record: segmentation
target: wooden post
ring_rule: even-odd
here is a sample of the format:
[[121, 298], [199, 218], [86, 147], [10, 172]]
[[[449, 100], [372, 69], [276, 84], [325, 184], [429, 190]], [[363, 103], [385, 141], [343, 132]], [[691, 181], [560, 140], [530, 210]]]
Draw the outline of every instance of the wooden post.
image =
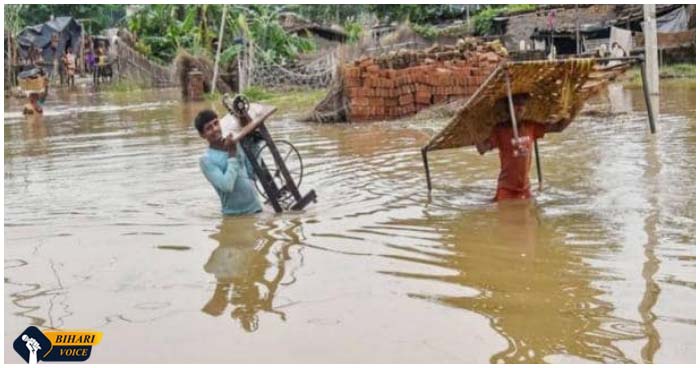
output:
[[14, 50], [15, 44], [14, 39], [12, 34], [10, 33], [8, 37], [9, 57], [9, 67], [8, 71], [9, 76], [10, 86], [13, 87], [15, 86], [15, 74], [14, 72], [16, 63], [14, 59], [15, 59]]
[[642, 73], [641, 74], [642, 78], [643, 90], [648, 114], [650, 129], [651, 133], [654, 134], [656, 130], [655, 123], [656, 117], [654, 113], [654, 110], [650, 96], [647, 77], [645, 72], [646, 68], [646, 62], [642, 59], [641, 64]]
[[431, 180], [428, 161], [427, 152], [427, 147], [423, 147], [421, 150], [424, 166], [426, 177], [427, 182], [428, 192], [431, 192], [432, 189]]
[[579, 10], [578, 4], [576, 4], [575, 7], [575, 16], [576, 46], [576, 52], [577, 56], [581, 54], [580, 35], [580, 26], [578, 8]]
[[240, 51], [236, 59], [237, 65], [237, 76], [238, 86], [238, 90], [239, 94], [241, 92], [242, 84], [242, 67], [241, 58], [243, 50]]
[[223, 34], [225, 26], [225, 18], [227, 10], [227, 5], [224, 3], [223, 8], [221, 22], [219, 35], [217, 45], [217, 51], [216, 55], [212, 81], [211, 86], [211, 93], [214, 93], [216, 90], [216, 83], [218, 75], [218, 69], [220, 57], [221, 49], [223, 41]]
[[252, 38], [249, 42], [249, 46], [247, 50], [247, 61], [246, 88], [250, 87], [251, 83], [251, 78], [254, 74], [254, 70], [255, 66], [254, 64], [255, 44]]

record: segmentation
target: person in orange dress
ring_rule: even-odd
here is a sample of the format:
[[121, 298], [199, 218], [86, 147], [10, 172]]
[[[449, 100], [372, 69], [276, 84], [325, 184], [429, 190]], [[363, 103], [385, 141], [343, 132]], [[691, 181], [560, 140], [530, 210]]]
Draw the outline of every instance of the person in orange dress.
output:
[[[515, 139], [511, 121], [507, 120], [499, 123], [493, 129], [490, 137], [483, 142], [476, 145], [477, 150], [481, 155], [493, 149], [498, 147], [501, 168], [498, 180], [497, 190], [494, 201], [521, 199], [527, 199], [531, 198], [529, 175], [531, 165], [533, 144], [535, 140], [544, 137], [545, 133], [562, 131], [571, 121], [563, 121], [553, 124], [547, 124], [521, 119], [524, 115], [529, 94], [518, 94], [513, 96], [513, 105], [518, 128], [519, 138]], [[507, 106], [507, 98], [496, 106]]]

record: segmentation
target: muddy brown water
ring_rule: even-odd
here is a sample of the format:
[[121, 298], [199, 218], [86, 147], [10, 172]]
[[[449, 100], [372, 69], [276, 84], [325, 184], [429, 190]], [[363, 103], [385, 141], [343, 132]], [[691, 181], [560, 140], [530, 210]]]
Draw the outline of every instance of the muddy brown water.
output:
[[498, 165], [496, 152], [480, 157], [473, 148], [430, 153], [434, 190], [428, 197], [419, 149], [446, 121], [416, 120], [358, 125], [319, 125], [298, 122], [293, 114], [278, 113], [267, 125], [275, 138], [292, 141], [304, 159], [303, 191], [316, 189], [319, 200], [301, 213], [275, 215], [269, 208], [262, 215], [222, 219], [217, 196], [201, 174], [196, 161], [205, 147], [190, 125], [194, 114], [211, 103], [181, 104], [177, 90], [115, 94], [81, 91], [51, 95], [43, 118], [23, 119], [18, 101], [5, 99], [4, 127], [5, 223], [5, 362], [21, 361], [8, 343], [30, 324], [45, 329], [95, 329], [105, 333], [101, 343], [94, 348], [90, 362], [693, 362], [695, 358], [696, 304], [695, 86], [664, 81], [657, 135], [650, 136], [640, 90], [614, 87], [609, 96], [598, 100], [563, 133], [549, 136], [540, 143], [545, 184], [533, 204], [491, 205]]

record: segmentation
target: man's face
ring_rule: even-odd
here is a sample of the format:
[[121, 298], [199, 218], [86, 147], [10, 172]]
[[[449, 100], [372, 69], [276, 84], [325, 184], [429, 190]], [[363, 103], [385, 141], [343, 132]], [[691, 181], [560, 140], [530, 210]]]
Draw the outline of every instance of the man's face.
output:
[[513, 104], [515, 115], [517, 120], [520, 121], [524, 114], [526, 109], [525, 107], [525, 103], [523, 102], [519, 102]]
[[205, 124], [201, 133], [199, 135], [210, 143], [216, 143], [222, 141], [222, 135], [218, 117]]

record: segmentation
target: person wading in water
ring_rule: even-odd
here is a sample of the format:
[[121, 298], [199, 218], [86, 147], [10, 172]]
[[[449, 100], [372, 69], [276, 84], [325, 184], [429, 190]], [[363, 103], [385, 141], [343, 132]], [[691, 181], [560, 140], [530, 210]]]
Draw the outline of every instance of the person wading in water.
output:
[[217, 114], [211, 110], [203, 110], [196, 116], [194, 124], [201, 137], [209, 143], [209, 147], [200, 159], [200, 167], [204, 175], [215, 189], [221, 200], [222, 211], [223, 215], [241, 215], [257, 213], [262, 210], [253, 182], [254, 174], [246, 156], [238, 147], [238, 143], [234, 142], [231, 133], [223, 139], [219, 120]]
[[[522, 119], [526, 110], [526, 103], [529, 98], [529, 94], [518, 94], [513, 96], [513, 101], [515, 116], [518, 125], [519, 139], [515, 140], [512, 124], [509, 120], [501, 122], [494, 127], [490, 137], [481, 143], [476, 145], [477, 150], [481, 155], [493, 149], [498, 147], [501, 168], [498, 180], [497, 190], [494, 201], [531, 198], [529, 175], [531, 165], [533, 144], [535, 140], [544, 137], [545, 133], [560, 132], [567, 127], [570, 121], [563, 121], [553, 124], [545, 124]], [[508, 106], [507, 97], [498, 102], [495, 106]]]

